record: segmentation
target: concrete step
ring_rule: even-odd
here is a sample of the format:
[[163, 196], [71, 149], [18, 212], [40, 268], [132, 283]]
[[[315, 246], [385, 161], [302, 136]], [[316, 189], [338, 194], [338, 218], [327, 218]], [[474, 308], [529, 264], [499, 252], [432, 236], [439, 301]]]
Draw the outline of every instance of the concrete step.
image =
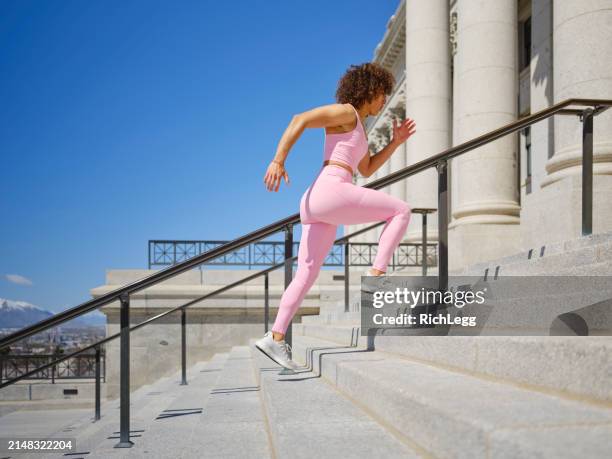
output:
[[[122, 454], [131, 450], [134, 456], [134, 447], [126, 449], [113, 449], [114, 445], [118, 443], [120, 420], [119, 400], [102, 403], [101, 410], [102, 419], [92, 423], [93, 411], [89, 416], [73, 420], [70, 424], [63, 426], [52, 434], [50, 438], [76, 438], [77, 451], [85, 451], [90, 453], [86, 458], [97, 457], [104, 457], [108, 450], [114, 450], [109, 454]], [[183, 389], [191, 386], [180, 386], [181, 376], [180, 371], [171, 376], [162, 378], [154, 383], [139, 388], [130, 395], [130, 428], [132, 441], [136, 443], [141, 442], [147, 433], [147, 426], [156, 416], [172, 402]], [[218, 374], [217, 369], [221, 368], [228, 354], [217, 354], [207, 362], [200, 362], [187, 369], [187, 379], [194, 382], [202, 378], [215, 378]], [[59, 458], [62, 454], [48, 454], [43, 458]], [[92, 454], [101, 448], [107, 450], [104, 454]]]
[[364, 457], [407, 458], [427, 457], [395, 431], [393, 433], [346, 397], [336, 391], [333, 386], [323, 381], [315, 374], [307, 369], [291, 375], [279, 375], [280, 367], [255, 348], [251, 340], [251, 351], [256, 364], [259, 383], [269, 424], [276, 457], [281, 458], [326, 458], [335, 459], [341, 457], [359, 458]]
[[230, 354], [224, 353], [215, 355], [211, 360], [212, 364], [189, 376], [187, 385], [179, 385], [180, 378], [161, 394], [162, 398], [144, 413], [133, 416], [131, 421], [132, 429], [138, 431], [133, 440], [134, 444], [133, 448], [114, 448], [119, 440], [118, 428], [114, 428], [113, 432], [108, 435], [91, 448], [91, 458], [119, 458], [141, 456], [161, 458], [170, 457], [181, 457], [182, 451], [190, 439], [191, 433], [203, 412], [208, 395], [219, 377]]
[[[7, 400], [0, 401], [0, 417], [14, 411], [58, 409], [73, 409], [94, 407], [95, 401], [95, 387], [87, 387], [87, 397], [73, 398], [58, 398], [56, 394], [51, 393], [49, 398], [43, 397], [43, 390], [36, 395], [36, 399], [30, 400], [21, 400], [23, 399], [12, 400], [14, 393], [25, 389], [31, 383], [22, 381], [2, 389]], [[131, 393], [132, 401], [136, 400], [150, 390], [152, 384], [161, 384], [170, 377], [163, 377], [156, 381], [143, 385]], [[113, 399], [106, 399], [106, 384], [101, 381], [101, 400], [102, 404]], [[57, 383], [54, 388], [62, 391], [62, 387], [74, 387], [74, 385]], [[31, 387], [51, 385], [51, 383], [41, 382], [33, 382]], [[89, 386], [94, 386], [94, 382], [78, 383]], [[16, 389], [15, 386], [24, 386]]]
[[[501, 276], [496, 279], [491, 277], [486, 282], [477, 276], [459, 276], [449, 279], [449, 287], [460, 285], [465, 283], [480, 284], [478, 288], [487, 288], [487, 299], [484, 305], [474, 304], [466, 305], [461, 312], [465, 315], [477, 317], [478, 326], [470, 329], [455, 327], [451, 328], [448, 335], [498, 335], [502, 333], [509, 335], [527, 335], [538, 336], [554, 334], [565, 334], [571, 331], [568, 323], [558, 321], [561, 315], [571, 313], [578, 320], [575, 324], [573, 334], [581, 334], [581, 329], [588, 330], [588, 335], [612, 335], [612, 276], [590, 276], [586, 278], [568, 274], [564, 276], [552, 276], [545, 281], [540, 281], [539, 277], [527, 276]], [[350, 312], [345, 312], [344, 301], [316, 315], [302, 317], [301, 324], [328, 324], [359, 325], [361, 317], [359, 313], [361, 297], [361, 292], [351, 297]], [[453, 309], [450, 313], [459, 311]]]
[[[475, 317], [478, 324], [476, 328], [454, 327], [450, 329], [449, 335], [499, 335], [503, 333], [509, 335], [520, 335], [541, 336], [567, 334], [573, 329], [573, 334], [580, 334], [612, 336], [612, 293], [601, 291], [593, 291], [570, 294], [538, 296], [527, 298], [515, 298], [495, 300], [488, 299], [483, 305], [474, 304], [465, 306], [461, 313], [467, 317]], [[573, 318], [560, 321], [559, 317], [569, 315]], [[457, 312], [456, 308], [449, 308], [453, 313]]]
[[208, 458], [246, 459], [251, 458], [257, 459], [274, 457], [268, 431], [268, 427], [252, 356], [248, 346], [234, 346], [224, 368], [214, 388], [210, 393], [204, 413], [193, 430], [191, 438], [187, 443], [180, 457], [189, 458], [203, 457]]
[[587, 337], [559, 336], [542, 337], [518, 336], [379, 336], [371, 337], [361, 336], [359, 326], [302, 324], [293, 324], [293, 336], [313, 337], [346, 346], [358, 345], [429, 364], [484, 377], [490, 377], [527, 386], [534, 390], [549, 391], [556, 395], [612, 405], [612, 337], [591, 336]]
[[455, 275], [483, 275], [488, 268], [488, 276], [493, 276], [498, 267], [498, 275], [511, 275], [548, 274], [563, 269], [570, 269], [574, 267], [581, 266], [608, 261], [612, 259], [612, 232], [607, 232], [584, 237], [580, 237], [566, 241], [532, 249], [497, 259], [475, 264], [454, 272]]
[[[95, 379], [58, 379], [53, 384], [51, 380], [22, 380], [15, 383], [0, 390], [0, 404], [5, 401], [47, 401], [55, 399], [62, 400], [68, 404], [72, 401], [87, 400], [93, 400], [95, 397]], [[102, 399], [106, 399], [106, 385], [102, 382], [101, 389]], [[68, 396], [63, 393], [67, 389], [77, 390], [77, 394]]]
[[574, 266], [556, 271], [549, 275], [558, 276], [612, 276], [612, 259], [579, 266]]
[[[590, 404], [530, 390], [525, 388], [430, 365], [379, 351], [368, 351], [363, 347], [346, 346], [308, 336], [293, 335], [293, 357], [296, 362], [303, 364], [334, 386], [341, 392], [394, 428], [415, 444], [435, 457], [470, 458], [498, 458], [535, 457], [574, 458], [576, 457], [608, 458], [612, 447], [612, 410], [610, 406]], [[455, 350], [449, 343], [448, 348]]]
[[348, 324], [359, 323], [361, 319], [360, 312], [344, 312], [344, 306], [340, 304], [335, 312], [320, 313], [319, 315], [303, 316], [301, 324], [329, 324], [333, 323], [336, 324], [341, 323]]
[[489, 268], [489, 274], [493, 274], [497, 266], [503, 267], [516, 263], [525, 263], [536, 260], [542, 257], [582, 248], [590, 245], [594, 245], [606, 241], [610, 236], [607, 232], [595, 238], [591, 237], [583, 238], [579, 237], [568, 241], [530, 248], [517, 253], [502, 257], [473, 264], [456, 270], [454, 273], [464, 275], [482, 275], [485, 269]]
[[[583, 301], [575, 306], [563, 305], [568, 296], [552, 296], [545, 298], [536, 298], [528, 304], [517, 299], [502, 302], [489, 300], [485, 307], [465, 307], [463, 311], [466, 316], [471, 315], [475, 316], [479, 322], [483, 322], [483, 326], [467, 330], [454, 327], [449, 331], [447, 335], [499, 335], [503, 333], [512, 336], [520, 335], [535, 336], [549, 336], [552, 329], [561, 331], [565, 330], [567, 326], [553, 324], [559, 315], [571, 312], [577, 313], [585, 319], [591, 335], [609, 335], [612, 329], [610, 325], [612, 318], [608, 309], [612, 300], [588, 302], [584, 295], [575, 295]], [[316, 325], [361, 326], [361, 312], [349, 312], [339, 311], [303, 317], [302, 322], [293, 325]], [[590, 310], [590, 305], [597, 306], [597, 309]]]
[[[326, 323], [333, 323], [356, 324], [360, 319], [359, 315], [361, 298], [361, 290], [351, 289], [349, 305], [349, 313], [344, 313], [345, 307], [343, 300], [321, 308], [318, 315], [303, 316], [301, 320], [303, 324]], [[525, 274], [530, 276], [537, 275], [554, 277], [567, 276], [575, 277], [580, 276], [588, 276], [592, 279], [585, 280], [585, 285], [593, 285], [595, 277], [606, 276], [612, 277], [612, 255], [609, 259], [602, 261], [595, 261], [580, 265], [572, 265], [568, 267], [552, 269], [546, 272], [530, 272]], [[517, 292], [516, 286], [512, 287], [516, 281], [509, 278], [520, 274], [500, 275], [496, 280], [494, 276], [495, 270], [493, 266], [488, 272], [487, 281], [493, 286], [499, 287], [500, 294], [504, 293], [500, 288], [502, 284], [506, 283], [510, 286], [508, 292]], [[560, 282], [554, 293], [560, 293], [564, 287], [568, 293], [577, 294], [578, 290], [576, 284], [582, 282], [574, 278], [572, 283]], [[458, 282], [463, 277], [469, 276], [473, 280], [484, 277], [481, 271], [466, 274], [460, 271], [450, 272], [451, 280], [454, 276]], [[606, 290], [612, 292], [612, 287], [599, 286], [597, 295], [601, 295], [601, 291]], [[436, 276], [435, 272], [429, 272], [428, 276]], [[396, 272], [392, 275], [402, 275], [402, 272]], [[523, 291], [523, 296], [527, 295], [528, 291]], [[550, 293], [551, 287], [546, 290]], [[571, 306], [570, 310], [577, 309]], [[543, 293], [537, 291], [533, 293]]]
[[257, 390], [254, 384], [255, 377], [247, 346], [238, 346], [233, 348], [216, 373], [202, 373], [186, 386], [174, 390], [174, 399], [164, 406], [158, 406], [156, 413], [142, 425], [142, 437], [134, 440], [135, 446], [129, 449], [115, 449], [111, 440], [100, 443], [92, 452], [92, 457], [132, 457], [136, 455], [159, 458], [180, 457], [224, 458], [257, 458], [270, 457], [268, 439], [265, 431], [263, 413]]
[[360, 324], [346, 324], [334, 323], [332, 324], [318, 323], [312, 324], [292, 324], [293, 335], [297, 335], [317, 337], [340, 344], [347, 345], [356, 344], [368, 337], [359, 337], [360, 328]]
[[6, 401], [0, 402], [0, 418], [14, 412], [36, 411], [55, 410], [59, 411], [78, 410], [82, 409], [91, 411], [93, 405], [94, 406], [94, 400], [83, 399], [67, 400], [58, 399], [56, 400], [15, 401]]
[[515, 263], [502, 267], [497, 274], [502, 275], [546, 275], [553, 272], [606, 261], [612, 259], [612, 242], [608, 242], [603, 244], [584, 247], [561, 253], [549, 254], [528, 262], [523, 262]]

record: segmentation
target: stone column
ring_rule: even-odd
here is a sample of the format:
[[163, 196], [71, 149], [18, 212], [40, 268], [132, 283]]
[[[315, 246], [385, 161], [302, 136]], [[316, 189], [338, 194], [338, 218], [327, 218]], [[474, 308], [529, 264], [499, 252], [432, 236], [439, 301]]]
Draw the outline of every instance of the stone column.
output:
[[[459, 0], [457, 7], [457, 47], [455, 75], [457, 92], [455, 96], [457, 143], [462, 143], [515, 120], [517, 115], [517, 6], [515, 0], [498, 0], [494, 2], [482, 0]], [[497, 258], [520, 250], [519, 215], [517, 180], [517, 136], [510, 135], [463, 155], [452, 163], [457, 170], [457, 205], [453, 212], [454, 220], [449, 226], [449, 268], [453, 269], [481, 261]]]
[[[542, 193], [540, 189], [542, 181], [546, 178], [546, 161], [554, 155], [554, 116], [530, 126], [531, 148], [531, 178], [529, 188], [525, 182], [525, 178], [527, 174], [527, 155], [521, 156], [521, 211], [520, 215], [521, 223], [521, 237], [522, 247], [526, 249], [540, 247], [545, 244], [550, 232], [544, 229], [545, 221], [545, 216], [542, 211]], [[553, 4], [552, 0], [532, 0], [531, 17], [531, 28], [532, 32], [531, 41], [530, 85], [529, 92], [531, 114], [554, 105], [553, 94], [553, 65], [552, 26]]]
[[[570, 98], [593, 98], [612, 99], [612, 0], [567, 0], [553, 2], [553, 79], [555, 103]], [[582, 183], [581, 148], [582, 125], [576, 116], [556, 116], [554, 134], [555, 154], [546, 164], [547, 175], [542, 182], [542, 192], [547, 196], [542, 206], [547, 224], [543, 231], [549, 232], [548, 239], [560, 241], [581, 236], [581, 187]], [[594, 118], [593, 141], [593, 232], [612, 231], [612, 208], [609, 203], [612, 192], [612, 109]]]
[[[426, 2], [419, 0], [406, 0], [406, 65], [405, 98], [406, 117], [416, 120], [416, 133], [404, 145], [405, 151], [403, 155], [396, 153], [407, 165], [411, 165], [447, 149], [450, 145], [451, 119], [451, 89], [449, 34], [449, 0], [430, 0]], [[432, 168], [402, 182], [405, 192], [401, 199], [405, 199], [411, 207], [437, 207], [437, 171]], [[404, 241], [421, 242], [422, 236], [422, 215], [413, 214]], [[428, 240], [437, 242], [437, 214], [433, 214], [428, 217]]]

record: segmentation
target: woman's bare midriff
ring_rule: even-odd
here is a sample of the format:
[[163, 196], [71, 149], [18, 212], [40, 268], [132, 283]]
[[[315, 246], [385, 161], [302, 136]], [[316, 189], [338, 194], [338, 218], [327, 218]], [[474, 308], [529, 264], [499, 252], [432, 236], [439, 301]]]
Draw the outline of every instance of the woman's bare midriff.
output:
[[323, 167], [327, 166], [328, 165], [340, 167], [346, 170], [351, 173], [352, 176], [353, 172], [352, 168], [348, 165], [344, 163], [336, 161], [329, 160], [325, 160], [323, 163]]

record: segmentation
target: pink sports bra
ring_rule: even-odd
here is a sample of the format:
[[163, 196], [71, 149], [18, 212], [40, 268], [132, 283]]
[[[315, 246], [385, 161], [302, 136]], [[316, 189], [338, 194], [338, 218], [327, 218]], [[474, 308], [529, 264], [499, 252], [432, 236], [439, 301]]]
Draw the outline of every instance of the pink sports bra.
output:
[[347, 164], [354, 172], [359, 162], [368, 151], [368, 146], [367, 137], [358, 113], [354, 106], [350, 105], [355, 111], [357, 118], [357, 125], [352, 131], [339, 133], [325, 134], [324, 160], [338, 161]]

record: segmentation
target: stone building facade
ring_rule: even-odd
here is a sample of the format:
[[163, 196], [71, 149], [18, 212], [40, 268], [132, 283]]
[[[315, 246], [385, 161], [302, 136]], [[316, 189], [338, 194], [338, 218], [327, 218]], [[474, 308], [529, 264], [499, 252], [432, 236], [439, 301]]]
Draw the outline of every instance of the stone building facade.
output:
[[[380, 115], [367, 121], [370, 150], [374, 154], [389, 142], [393, 117], [409, 117], [417, 122], [417, 131], [376, 174], [368, 178], [355, 177], [357, 183], [364, 184], [569, 98], [612, 98], [612, 0], [402, 0], [387, 25], [386, 32], [374, 52], [373, 60], [389, 69], [396, 77], [397, 85]], [[449, 269], [454, 269], [551, 243], [581, 236], [581, 122], [577, 116], [555, 116], [450, 160]], [[594, 119], [593, 233], [612, 230], [612, 109]], [[406, 201], [413, 207], [437, 207], [437, 173], [431, 169], [390, 186], [385, 191]], [[421, 241], [421, 216], [414, 213], [405, 236], [405, 242]], [[428, 240], [437, 241], [437, 212], [428, 217]], [[362, 235], [360, 241], [376, 241], [381, 229]], [[364, 225], [350, 225], [345, 230], [353, 231]]]

